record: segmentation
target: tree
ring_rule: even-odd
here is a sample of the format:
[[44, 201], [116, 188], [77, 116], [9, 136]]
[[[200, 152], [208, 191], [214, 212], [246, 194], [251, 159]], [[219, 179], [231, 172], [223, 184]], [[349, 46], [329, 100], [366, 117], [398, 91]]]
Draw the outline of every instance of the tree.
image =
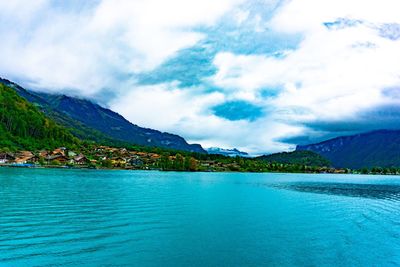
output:
[[106, 168], [112, 168], [113, 166], [112, 161], [108, 159], [104, 160], [101, 162], [101, 164], [102, 166]]
[[162, 153], [159, 162], [159, 168], [161, 168], [163, 170], [170, 170], [172, 167], [172, 163], [170, 159], [170, 154], [166, 152], [167, 153]]
[[41, 165], [45, 165], [45, 161], [43, 157], [39, 157], [38, 163]]
[[52, 160], [54, 161], [51, 161], [51, 165], [53, 165], [57, 166], [61, 165], [60, 161], [56, 160]]
[[192, 157], [190, 157], [189, 162], [189, 166], [188, 170], [193, 171], [197, 171], [198, 169], [198, 163], [196, 159]]
[[184, 169], [184, 157], [179, 153], [175, 155], [174, 166], [174, 170], [183, 171]]

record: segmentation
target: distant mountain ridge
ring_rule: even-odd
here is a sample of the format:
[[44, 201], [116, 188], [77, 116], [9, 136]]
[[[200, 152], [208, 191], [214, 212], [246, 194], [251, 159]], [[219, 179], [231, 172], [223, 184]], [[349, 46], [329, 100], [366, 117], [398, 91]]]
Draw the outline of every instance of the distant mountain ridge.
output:
[[5, 79], [0, 79], [0, 83], [4, 84], [14, 89], [19, 95], [40, 108], [45, 114], [62, 125], [70, 129], [73, 134], [82, 139], [97, 141], [107, 141], [111, 142], [116, 141], [140, 145], [150, 146], [201, 153], [207, 153], [199, 144], [188, 144], [185, 139], [177, 135], [141, 127], [131, 123], [118, 113], [87, 100], [61, 95], [33, 92], [25, 89], [17, 84]]
[[378, 130], [370, 132], [353, 135], [338, 137], [315, 144], [303, 145], [297, 146], [296, 150], [306, 150], [315, 152], [329, 159], [334, 167], [343, 167], [356, 169], [365, 167], [369, 168], [376, 167], [400, 167], [400, 130]]

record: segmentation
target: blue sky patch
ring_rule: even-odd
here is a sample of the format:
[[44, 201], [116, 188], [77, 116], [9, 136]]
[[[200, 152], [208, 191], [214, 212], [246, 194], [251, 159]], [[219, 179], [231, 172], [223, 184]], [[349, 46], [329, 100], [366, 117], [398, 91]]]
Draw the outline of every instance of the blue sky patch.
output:
[[249, 102], [243, 101], [229, 101], [220, 105], [214, 106], [212, 110], [215, 115], [226, 119], [234, 121], [239, 120], [246, 120], [253, 121], [263, 116], [264, 113], [262, 108], [253, 104]]
[[190, 87], [202, 84], [203, 83], [202, 79], [205, 77], [211, 76], [216, 73], [216, 69], [212, 62], [215, 52], [201, 45], [196, 46], [179, 51], [176, 56], [170, 59], [153, 71], [142, 74], [138, 76], [140, 84], [155, 84], [174, 81], [180, 81], [180, 87]]

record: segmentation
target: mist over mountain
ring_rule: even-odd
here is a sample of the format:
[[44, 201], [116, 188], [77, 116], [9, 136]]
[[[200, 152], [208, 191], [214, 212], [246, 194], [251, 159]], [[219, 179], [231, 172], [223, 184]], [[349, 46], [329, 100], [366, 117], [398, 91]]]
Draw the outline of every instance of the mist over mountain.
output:
[[244, 157], [248, 157], [250, 156], [247, 152], [239, 151], [239, 150], [235, 148], [231, 149], [227, 149], [215, 147], [211, 147], [206, 149], [206, 151], [210, 154], [215, 154], [227, 156], [233, 157], [238, 156]]

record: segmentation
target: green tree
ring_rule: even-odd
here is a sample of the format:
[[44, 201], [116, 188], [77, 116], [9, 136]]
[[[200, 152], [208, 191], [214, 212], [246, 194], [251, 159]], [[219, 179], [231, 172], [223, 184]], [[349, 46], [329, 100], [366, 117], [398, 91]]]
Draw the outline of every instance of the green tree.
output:
[[192, 157], [189, 158], [189, 163], [188, 170], [191, 171], [197, 171], [198, 169], [198, 163], [196, 159]]
[[184, 157], [179, 153], [175, 155], [174, 166], [174, 170], [183, 171], [185, 169], [184, 166], [185, 165], [184, 161]]
[[56, 160], [52, 160], [51, 163], [51, 165], [57, 166], [61, 165], [60, 161]]
[[161, 154], [161, 159], [160, 157], [158, 166], [163, 170], [171, 170], [172, 166], [172, 163], [170, 159], [170, 154], [166, 152]]
[[106, 159], [102, 161], [101, 164], [103, 167], [108, 168], [112, 168], [113, 166], [112, 161], [110, 159]]

